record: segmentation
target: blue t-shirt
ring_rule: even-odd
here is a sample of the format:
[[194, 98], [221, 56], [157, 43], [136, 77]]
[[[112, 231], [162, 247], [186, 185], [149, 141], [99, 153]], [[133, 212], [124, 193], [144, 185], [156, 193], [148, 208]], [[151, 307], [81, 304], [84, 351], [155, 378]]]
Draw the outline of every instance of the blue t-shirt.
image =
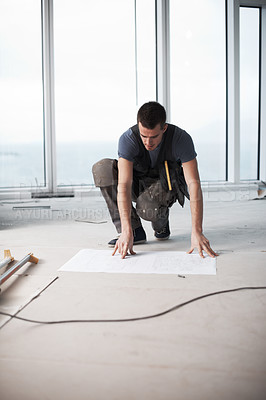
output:
[[[176, 126], [173, 136], [172, 147], [172, 154], [174, 158], [182, 163], [190, 161], [197, 156], [191, 136], [187, 132]], [[126, 159], [133, 162], [139, 151], [139, 146], [137, 141], [130, 127], [127, 131], [122, 134], [119, 140], [118, 147], [118, 156]], [[155, 150], [149, 151], [149, 153], [151, 160], [151, 167], [153, 168], [156, 164], [162, 141]]]

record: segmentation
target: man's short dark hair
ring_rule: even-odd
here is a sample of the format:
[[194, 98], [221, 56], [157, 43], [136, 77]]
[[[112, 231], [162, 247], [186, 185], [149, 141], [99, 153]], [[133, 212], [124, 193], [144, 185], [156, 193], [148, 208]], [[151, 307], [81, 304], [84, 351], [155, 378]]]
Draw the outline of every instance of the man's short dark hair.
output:
[[151, 101], [142, 105], [139, 110], [137, 116], [137, 123], [141, 122], [142, 126], [148, 129], [153, 129], [157, 126], [156, 125], [160, 124], [160, 127], [163, 128], [165, 124], [166, 120], [166, 112], [163, 106], [157, 102], [153, 101]]

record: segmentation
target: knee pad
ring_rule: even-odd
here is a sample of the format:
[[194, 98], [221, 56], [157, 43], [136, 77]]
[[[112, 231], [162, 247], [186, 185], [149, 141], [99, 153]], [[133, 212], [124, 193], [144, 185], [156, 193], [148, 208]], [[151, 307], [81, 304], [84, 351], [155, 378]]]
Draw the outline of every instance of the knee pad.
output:
[[136, 209], [138, 216], [147, 221], [154, 222], [158, 219], [158, 208], [151, 202], [146, 201], [145, 204], [139, 204], [141, 203], [137, 201], [136, 205]]
[[170, 197], [173, 195], [169, 192], [166, 192], [162, 187], [160, 181], [157, 181], [149, 187], [142, 192], [137, 199], [136, 204], [136, 210], [138, 215], [145, 220], [152, 221], [150, 222], [155, 222], [159, 219], [165, 218], [168, 214], [168, 209], [171, 205]]
[[99, 161], [92, 166], [92, 171], [95, 184], [96, 187], [104, 187], [113, 185], [117, 184], [118, 180], [117, 160], [105, 158]]

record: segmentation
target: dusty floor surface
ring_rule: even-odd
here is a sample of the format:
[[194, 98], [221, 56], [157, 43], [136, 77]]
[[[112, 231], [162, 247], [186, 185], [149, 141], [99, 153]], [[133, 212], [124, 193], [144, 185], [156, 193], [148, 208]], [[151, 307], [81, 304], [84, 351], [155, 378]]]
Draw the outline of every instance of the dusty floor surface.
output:
[[[116, 400], [133, 399], [170, 400], [174, 399], [189, 400], [227, 399], [258, 400], [266, 398], [266, 290], [245, 290], [206, 298], [160, 317], [141, 321], [117, 323], [79, 323], [48, 325], [34, 324], [1, 316], [0, 383], [1, 400], [69, 399]], [[190, 275], [183, 278], [171, 275], [80, 273], [58, 272], [59, 268], [82, 248], [106, 249], [106, 243], [116, 235], [102, 197], [41, 200], [34, 202], [2, 202], [0, 206], [0, 250], [2, 259], [4, 249], [10, 249], [17, 261], [30, 252], [40, 259], [38, 264], [27, 264], [1, 286], [0, 310], [26, 318], [42, 320], [129, 318], [158, 313], [185, 301], [210, 292], [249, 286], [266, 286], [266, 200], [224, 201], [205, 201], [204, 231], [218, 255], [216, 276]], [[170, 214], [171, 236], [169, 241], [155, 242], [150, 224], [143, 222], [149, 242], [134, 249], [148, 251], [172, 250], [187, 251], [190, 244], [190, 212], [188, 202], [183, 210], [175, 204]]]

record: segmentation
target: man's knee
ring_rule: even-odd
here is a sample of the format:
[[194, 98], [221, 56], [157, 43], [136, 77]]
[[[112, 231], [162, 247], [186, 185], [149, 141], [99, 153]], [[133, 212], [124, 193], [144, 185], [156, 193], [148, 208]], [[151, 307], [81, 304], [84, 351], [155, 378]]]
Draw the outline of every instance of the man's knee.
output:
[[158, 215], [160, 204], [157, 198], [156, 198], [150, 193], [149, 189], [146, 189], [145, 191], [141, 193], [137, 199], [136, 203], [136, 207], [137, 213], [141, 218], [148, 221], [155, 222], [158, 217]]
[[137, 201], [136, 208], [136, 209], [138, 216], [147, 221], [154, 222], [158, 219], [158, 208], [153, 205], [154, 204], [150, 204], [140, 205]]
[[106, 158], [99, 161], [92, 166], [92, 171], [95, 184], [96, 187], [104, 187], [113, 185], [117, 184], [117, 178], [118, 174], [117, 169], [117, 160], [113, 159]]
[[173, 203], [171, 200], [172, 195], [170, 192], [166, 192], [162, 187], [160, 181], [154, 183], [139, 195], [136, 202], [136, 209], [139, 216], [144, 219], [155, 223], [159, 219], [163, 219], [168, 213], [168, 209]]

